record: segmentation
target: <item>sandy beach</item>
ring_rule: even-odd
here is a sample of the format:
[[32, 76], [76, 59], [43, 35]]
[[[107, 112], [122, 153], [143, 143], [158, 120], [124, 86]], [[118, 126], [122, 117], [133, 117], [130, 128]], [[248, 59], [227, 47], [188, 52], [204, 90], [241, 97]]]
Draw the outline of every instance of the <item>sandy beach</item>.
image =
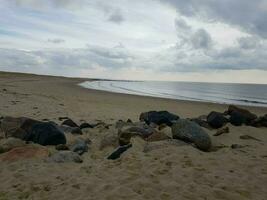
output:
[[[139, 137], [132, 138], [133, 147], [128, 150], [118, 159], [114, 161], [105, 159], [114, 149], [113, 145], [103, 148], [99, 148], [102, 139], [107, 135], [117, 135], [117, 130], [113, 125], [119, 120], [127, 120], [138, 121], [140, 113], [153, 110], [166, 110], [177, 115], [181, 118], [191, 118], [209, 114], [212, 111], [224, 112], [228, 106], [219, 104], [172, 100], [96, 91], [83, 88], [77, 85], [87, 79], [57, 77], [1, 72], [0, 77], [0, 116], [27, 117], [42, 121], [49, 120], [61, 124], [59, 117], [68, 117], [79, 124], [83, 122], [93, 123], [102, 122], [110, 124], [109, 128], [100, 126], [93, 129], [84, 129], [82, 136], [67, 135], [67, 141], [71, 143], [77, 137], [89, 138], [91, 142], [88, 152], [82, 155], [83, 163], [56, 163], [46, 162], [42, 159], [30, 159], [11, 162], [0, 161], [0, 200], [11, 199], [35, 199], [39, 200], [52, 199], [105, 199], [109, 200], [128, 199], [160, 199], [164, 200], [173, 199], [201, 199], [205, 200], [222, 199], [244, 199], [263, 200], [267, 199], [267, 128], [257, 128], [249, 126], [243, 126], [237, 127], [227, 123], [231, 132], [216, 137], [212, 135], [217, 131], [204, 129], [210, 135], [213, 146], [225, 147], [213, 152], [203, 152], [186, 143], [167, 140], [148, 143]], [[267, 115], [267, 108], [253, 107], [243, 107], [259, 116]], [[249, 135], [258, 140], [249, 140], [239, 139], [243, 135]], [[244, 148], [232, 149], [231, 144], [242, 144]], [[47, 147], [50, 155], [56, 150], [52, 145]], [[150, 145], [152, 146], [149, 151], [144, 152], [144, 148]]]

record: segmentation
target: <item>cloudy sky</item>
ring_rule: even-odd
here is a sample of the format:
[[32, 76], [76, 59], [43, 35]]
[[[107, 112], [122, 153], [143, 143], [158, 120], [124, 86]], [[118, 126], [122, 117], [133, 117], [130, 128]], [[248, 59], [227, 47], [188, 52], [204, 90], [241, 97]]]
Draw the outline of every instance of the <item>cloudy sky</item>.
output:
[[195, 81], [224, 82], [267, 83], [267, 0], [133, 0], [13, 0], [0, 0], [0, 70], [69, 76], [119, 79]]

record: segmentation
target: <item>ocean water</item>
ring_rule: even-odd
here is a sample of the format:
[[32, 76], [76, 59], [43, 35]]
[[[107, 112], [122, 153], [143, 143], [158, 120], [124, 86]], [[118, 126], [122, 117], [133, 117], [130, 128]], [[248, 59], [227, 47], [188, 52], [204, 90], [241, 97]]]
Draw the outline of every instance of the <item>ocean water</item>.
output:
[[241, 84], [219, 83], [207, 83], [185, 82], [142, 81], [94, 81], [90, 82], [88, 81], [80, 84], [80, 86], [91, 89], [106, 91], [117, 93], [121, 93], [132, 94], [136, 95], [157, 97], [173, 99], [194, 101], [211, 102], [225, 104], [246, 105], [250, 106], [254, 106], [267, 107], [267, 85], [255, 84]]

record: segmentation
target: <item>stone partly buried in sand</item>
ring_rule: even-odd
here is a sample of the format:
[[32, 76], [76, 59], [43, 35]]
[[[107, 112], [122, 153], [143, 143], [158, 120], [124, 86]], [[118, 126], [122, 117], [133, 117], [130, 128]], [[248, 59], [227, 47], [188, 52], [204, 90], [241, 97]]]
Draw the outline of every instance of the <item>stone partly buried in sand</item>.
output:
[[66, 143], [66, 139], [64, 134], [58, 127], [55, 123], [49, 122], [42, 122], [28, 118], [22, 117], [17, 118], [9, 117], [5, 117], [1, 122], [1, 128], [4, 133], [6, 138], [12, 137], [21, 139], [27, 141], [29, 141], [43, 145], [51, 145], [64, 144]]
[[26, 146], [18, 147], [11, 150], [7, 152], [0, 155], [0, 161], [7, 162], [13, 162], [21, 160], [36, 159], [43, 159], [48, 157], [49, 156], [49, 152], [46, 148], [39, 145], [28, 145]]
[[199, 149], [204, 151], [208, 151], [211, 147], [211, 140], [209, 136], [200, 126], [195, 123], [185, 119], [179, 119], [177, 122], [172, 125], [172, 131], [173, 139], [177, 139], [192, 143]]
[[65, 119], [67, 120], [63, 121], [61, 125], [65, 125], [71, 127], [79, 127], [74, 121], [70, 119]]
[[146, 122], [148, 125], [152, 123], [159, 125], [164, 124], [170, 126], [176, 121], [179, 119], [179, 116], [176, 115], [168, 112], [169, 111], [148, 111], [150, 112], [145, 112], [140, 114], [139, 120], [142, 121]]
[[128, 144], [126, 145], [120, 146], [116, 149], [109, 155], [107, 159], [112, 160], [114, 160], [120, 158], [121, 154], [122, 154], [130, 148], [132, 147], [132, 144]]
[[144, 138], [148, 138], [150, 136], [154, 133], [156, 132], [156, 130], [146, 124], [145, 124], [141, 122], [137, 122], [139, 123], [134, 123], [131, 125], [126, 124], [128, 125], [123, 126], [118, 129], [119, 143], [121, 146], [129, 144], [132, 137], [137, 136], [138, 136], [144, 139]]
[[22, 139], [24, 139], [27, 134], [30, 130], [34, 124], [40, 123], [39, 121], [24, 117], [20, 117], [16, 118], [12, 117], [4, 117], [1, 121], [1, 130], [3, 131], [6, 138], [11, 137]]
[[48, 162], [65, 163], [73, 162], [78, 163], [82, 163], [83, 161], [81, 157], [80, 158], [79, 154], [71, 151], [61, 151], [54, 153], [52, 156], [47, 159]]
[[217, 130], [217, 132], [212, 136], [219, 136], [225, 133], [229, 133], [230, 129], [229, 131], [229, 127], [223, 127]]
[[81, 138], [79, 138], [70, 146], [70, 150], [79, 154], [80, 155], [81, 155], [86, 152], [88, 152], [89, 147], [88, 146], [91, 142], [90, 140], [86, 140]]
[[11, 137], [6, 139], [0, 140], [0, 153], [2, 153], [10, 151], [10, 150], [15, 148], [24, 146], [26, 145], [25, 141], [21, 140], [22, 139], [14, 138]]

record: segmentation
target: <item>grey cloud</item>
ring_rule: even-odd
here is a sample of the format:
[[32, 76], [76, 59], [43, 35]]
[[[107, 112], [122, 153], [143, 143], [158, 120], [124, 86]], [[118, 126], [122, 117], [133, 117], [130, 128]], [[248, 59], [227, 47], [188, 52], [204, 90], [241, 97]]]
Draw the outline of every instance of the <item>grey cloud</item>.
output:
[[131, 66], [131, 62], [133, 61], [134, 57], [127, 53], [126, 54], [126, 50], [122, 50], [122, 47], [107, 48], [94, 46], [90, 46], [90, 48], [79, 49], [53, 50], [26, 51], [22, 50], [10, 49], [0, 49], [0, 70], [19, 71], [26, 72], [43, 73], [47, 71], [52, 73], [56, 70], [58, 74], [64, 74], [74, 72], [72, 73], [85, 69], [91, 69], [95, 66], [101, 66], [104, 68], [110, 68], [114, 69], [123, 67], [127, 66], [127, 67]]
[[258, 35], [262, 37], [267, 38], [267, 8], [265, 0], [222, 0], [224, 1], [213, 0], [160, 0], [161, 2], [166, 3], [175, 7], [180, 14], [190, 17], [195, 17], [204, 19], [208, 21], [219, 21], [227, 23], [233, 25], [237, 26], [250, 33]]
[[243, 37], [238, 39], [239, 46], [243, 49], [253, 49], [259, 47], [260, 47], [260, 39], [256, 37]]
[[175, 25], [178, 30], [185, 30], [190, 31], [191, 29], [191, 28], [186, 22], [184, 19], [178, 18], [180, 19], [176, 19], [175, 21]]
[[191, 49], [207, 49], [211, 48], [213, 43], [212, 39], [210, 35], [206, 30], [202, 29], [194, 29], [186, 23], [186, 21], [182, 19], [176, 19], [175, 21], [175, 25], [177, 30], [178, 40], [177, 47], [179, 48], [183, 47], [187, 47]]
[[212, 40], [210, 35], [209, 34], [208, 32], [203, 29], [199, 29], [192, 35], [191, 40], [191, 42], [194, 47], [194, 48], [199, 49], [208, 49], [210, 48], [212, 44]]
[[48, 39], [47, 41], [50, 43], [58, 44], [66, 42], [65, 41], [65, 40], [58, 38], [54, 38], [56, 39]]
[[118, 9], [117, 11], [115, 11], [109, 16], [108, 21], [109, 21], [119, 24], [123, 22], [124, 20], [124, 18], [122, 14]]
[[78, 8], [82, 8], [82, 6], [86, 4], [86, 1], [84, 0], [74, 0], [76, 1], [70, 0], [45, 0], [47, 1], [39, 0], [8, 0], [17, 6], [24, 7], [29, 7], [37, 9], [45, 9], [50, 7], [65, 8], [71, 9]]

